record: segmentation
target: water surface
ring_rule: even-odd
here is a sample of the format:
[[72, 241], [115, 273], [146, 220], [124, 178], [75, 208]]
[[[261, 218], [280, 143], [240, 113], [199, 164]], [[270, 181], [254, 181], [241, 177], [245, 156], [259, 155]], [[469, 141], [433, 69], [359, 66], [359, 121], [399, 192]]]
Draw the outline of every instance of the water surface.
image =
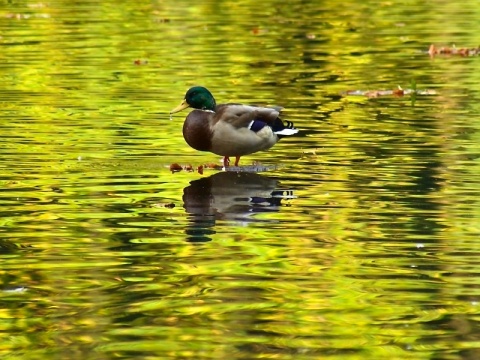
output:
[[[4, 2], [0, 7], [0, 76], [2, 83], [0, 135], [0, 255], [1, 263], [0, 354], [6, 359], [456, 359], [479, 358], [479, 197], [480, 59], [476, 56], [428, 56], [429, 45], [477, 47], [478, 4], [472, 0], [459, 4], [437, 2], [299, 2], [210, 1], [198, 3], [146, 1], [55, 1], [45, 2]], [[180, 102], [190, 85], [207, 85], [218, 101], [285, 106], [284, 116], [300, 129], [298, 136], [284, 139], [269, 151], [242, 157], [243, 166], [264, 166], [267, 172], [221, 172], [207, 167], [200, 175], [197, 166], [220, 162], [219, 156], [190, 149], [180, 134], [186, 111], [169, 120], [168, 112]], [[344, 96], [346, 91], [393, 89], [399, 87], [435, 90], [436, 96]], [[193, 171], [170, 172], [172, 162], [192, 167]]]

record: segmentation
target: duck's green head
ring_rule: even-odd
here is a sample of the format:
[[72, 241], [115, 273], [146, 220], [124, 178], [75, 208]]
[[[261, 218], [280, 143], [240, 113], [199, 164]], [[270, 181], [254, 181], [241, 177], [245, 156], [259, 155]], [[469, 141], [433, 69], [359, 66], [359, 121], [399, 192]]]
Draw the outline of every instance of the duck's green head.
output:
[[197, 109], [204, 110], [208, 110], [215, 111], [216, 103], [214, 98], [210, 91], [204, 87], [197, 86], [191, 88], [188, 90], [182, 103], [170, 112], [172, 114], [180, 111], [186, 108], [191, 107]]

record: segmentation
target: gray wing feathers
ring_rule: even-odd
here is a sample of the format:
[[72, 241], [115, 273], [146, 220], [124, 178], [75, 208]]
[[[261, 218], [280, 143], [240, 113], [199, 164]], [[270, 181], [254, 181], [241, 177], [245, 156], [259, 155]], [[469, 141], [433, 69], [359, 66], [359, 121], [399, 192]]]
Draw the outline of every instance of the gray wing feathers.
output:
[[232, 104], [225, 104], [229, 106], [218, 105], [214, 121], [216, 122], [220, 120], [225, 121], [237, 128], [247, 127], [253, 119], [262, 120], [268, 123], [273, 123], [279, 116], [281, 108], [271, 108]]

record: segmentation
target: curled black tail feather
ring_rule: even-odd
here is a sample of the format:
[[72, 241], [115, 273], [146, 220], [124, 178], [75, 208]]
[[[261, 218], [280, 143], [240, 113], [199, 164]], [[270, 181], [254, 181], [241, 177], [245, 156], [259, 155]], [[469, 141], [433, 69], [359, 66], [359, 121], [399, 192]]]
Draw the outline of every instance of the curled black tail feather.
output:
[[[298, 131], [294, 126], [293, 122], [289, 121], [286, 120], [284, 124], [280, 118], [276, 118], [272, 125], [273, 132], [274, 130], [275, 134], [276, 132], [280, 132], [285, 129], [288, 129], [295, 130], [295, 132], [299, 132]], [[280, 138], [287, 136], [286, 134], [280, 134], [282, 133], [276, 135]]]

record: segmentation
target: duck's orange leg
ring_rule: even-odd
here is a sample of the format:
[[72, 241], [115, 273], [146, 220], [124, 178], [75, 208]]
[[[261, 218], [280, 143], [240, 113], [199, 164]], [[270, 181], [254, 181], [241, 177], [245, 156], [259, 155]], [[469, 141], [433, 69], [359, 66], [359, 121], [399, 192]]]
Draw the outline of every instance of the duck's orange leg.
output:
[[235, 165], [236, 166], [238, 166], [240, 158], [240, 156], [236, 156]]
[[223, 163], [225, 168], [229, 166], [230, 160], [228, 156], [225, 156], [223, 160]]

